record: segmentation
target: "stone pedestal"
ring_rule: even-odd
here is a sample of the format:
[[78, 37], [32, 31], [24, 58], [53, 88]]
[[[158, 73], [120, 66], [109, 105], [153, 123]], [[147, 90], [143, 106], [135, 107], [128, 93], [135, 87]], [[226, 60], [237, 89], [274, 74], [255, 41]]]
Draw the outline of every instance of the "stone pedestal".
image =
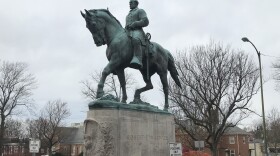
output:
[[96, 102], [89, 104], [90, 111], [87, 114], [87, 118], [85, 121], [85, 156], [169, 156], [169, 142], [175, 142], [175, 128], [173, 116], [169, 113], [158, 109], [153, 106], [148, 105], [130, 104], [126, 104], [104, 100]]

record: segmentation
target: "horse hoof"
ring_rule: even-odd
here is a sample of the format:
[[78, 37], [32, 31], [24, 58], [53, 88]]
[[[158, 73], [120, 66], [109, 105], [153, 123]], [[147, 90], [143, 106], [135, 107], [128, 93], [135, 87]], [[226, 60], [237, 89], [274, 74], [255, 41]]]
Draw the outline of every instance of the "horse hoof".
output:
[[97, 92], [96, 98], [101, 98], [104, 94], [104, 92], [99, 92], [98, 94]]
[[135, 99], [131, 102], [137, 104], [138, 103], [139, 104], [144, 102], [139, 98], [133, 98]]
[[162, 110], [168, 112], [168, 108], [167, 109], [166, 107]]
[[134, 100], [140, 100], [140, 94], [137, 94], [137, 90], [134, 96]]

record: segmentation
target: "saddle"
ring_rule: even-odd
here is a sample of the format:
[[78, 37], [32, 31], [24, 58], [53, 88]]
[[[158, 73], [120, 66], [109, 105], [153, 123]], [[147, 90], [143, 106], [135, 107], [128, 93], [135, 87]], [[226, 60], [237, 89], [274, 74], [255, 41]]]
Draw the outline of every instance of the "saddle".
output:
[[[139, 40], [141, 43], [142, 48], [143, 46], [142, 53], [144, 53], [146, 57], [154, 57], [154, 53], [152, 49], [154, 45], [150, 42], [151, 38], [151, 34], [150, 33], [146, 33], [144, 37], [144, 40], [146, 41], [144, 41], [140, 39]], [[131, 41], [133, 37], [130, 35], [128, 31], [126, 31], [126, 33], [130, 40]]]
[[145, 43], [146, 41], [145, 46], [145, 55], [148, 57], [153, 57], [154, 55], [154, 53], [152, 49], [153, 48], [153, 44], [150, 42], [151, 36], [151, 34], [150, 33], [146, 33], [145, 38]]

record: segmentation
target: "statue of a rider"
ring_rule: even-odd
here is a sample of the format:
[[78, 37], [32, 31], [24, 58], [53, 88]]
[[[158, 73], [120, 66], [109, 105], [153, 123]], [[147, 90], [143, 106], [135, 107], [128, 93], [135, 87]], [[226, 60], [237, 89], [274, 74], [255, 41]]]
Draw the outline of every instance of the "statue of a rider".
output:
[[131, 38], [133, 46], [133, 49], [134, 55], [130, 63], [132, 68], [140, 69], [143, 67], [142, 62], [142, 45], [145, 45], [145, 34], [142, 28], [148, 26], [149, 22], [146, 13], [143, 9], [139, 9], [138, 6], [139, 3], [138, 0], [130, 0], [129, 5], [131, 10], [130, 10], [128, 15], [126, 17], [126, 27], [125, 27], [128, 33], [128, 34]]

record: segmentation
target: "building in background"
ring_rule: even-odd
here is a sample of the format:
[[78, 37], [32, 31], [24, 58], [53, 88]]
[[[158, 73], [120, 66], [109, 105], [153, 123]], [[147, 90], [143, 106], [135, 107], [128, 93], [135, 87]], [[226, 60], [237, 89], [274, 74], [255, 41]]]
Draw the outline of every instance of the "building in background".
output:
[[78, 123], [71, 123], [71, 126], [70, 127], [80, 128], [84, 127], [84, 123], [82, 122]]
[[248, 156], [250, 152], [249, 153], [249, 148], [250, 136], [252, 135], [244, 130], [243, 130], [236, 126], [234, 127], [232, 127], [226, 130], [220, 141], [219, 146], [219, 156]]
[[250, 149], [249, 154], [251, 156], [262, 156], [264, 155], [263, 148], [264, 147], [263, 140], [259, 139], [254, 139], [252, 138], [249, 143], [249, 151]]
[[64, 130], [62, 130], [64, 138], [55, 146], [55, 151], [58, 153], [60, 153], [66, 156], [77, 156], [82, 155], [84, 146], [84, 127], [82, 126], [83, 127], [77, 126], [79, 127], [60, 127]]
[[[5, 138], [4, 140], [0, 140], [3, 142], [3, 156], [32, 156], [32, 153], [29, 152], [29, 143], [30, 139], [28, 138], [18, 139], [20, 138]], [[46, 155], [47, 151], [47, 148], [45, 147], [41, 147], [38, 154], [35, 155]]]
[[6, 138], [0, 141], [4, 142], [3, 143], [3, 156], [25, 156], [26, 151], [30, 150], [28, 148], [28, 146], [29, 140], [27, 139], [11, 138]]
[[[248, 156], [250, 153], [249, 145], [250, 139], [251, 134], [243, 130], [236, 126], [234, 127], [228, 128], [225, 132], [223, 136], [222, 136], [218, 145], [218, 155], [221, 156]], [[191, 151], [196, 150], [198, 150], [194, 148], [194, 141], [192, 141], [190, 137], [182, 130], [180, 130], [180, 127], [176, 126], [176, 131], [175, 129], [176, 135], [176, 142], [178, 142], [182, 143], [183, 151], [185, 153], [187, 153]], [[211, 151], [210, 150], [205, 143], [206, 148], [200, 150], [203, 152], [207, 153], [211, 155]]]

